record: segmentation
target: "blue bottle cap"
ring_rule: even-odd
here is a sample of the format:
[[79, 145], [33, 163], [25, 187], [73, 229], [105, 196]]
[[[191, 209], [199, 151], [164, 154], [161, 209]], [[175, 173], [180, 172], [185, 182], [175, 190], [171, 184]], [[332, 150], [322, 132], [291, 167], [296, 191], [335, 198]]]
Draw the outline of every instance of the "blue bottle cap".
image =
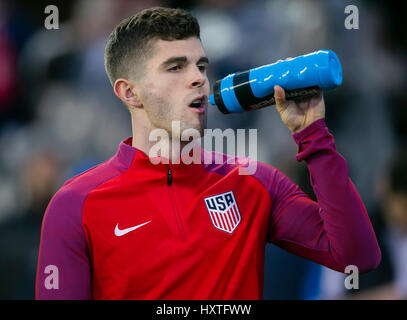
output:
[[321, 50], [317, 52], [321, 55], [320, 65], [318, 71], [320, 83], [320, 89], [332, 89], [338, 86], [342, 83], [342, 68], [339, 60], [337, 56], [333, 51], [329, 50]]

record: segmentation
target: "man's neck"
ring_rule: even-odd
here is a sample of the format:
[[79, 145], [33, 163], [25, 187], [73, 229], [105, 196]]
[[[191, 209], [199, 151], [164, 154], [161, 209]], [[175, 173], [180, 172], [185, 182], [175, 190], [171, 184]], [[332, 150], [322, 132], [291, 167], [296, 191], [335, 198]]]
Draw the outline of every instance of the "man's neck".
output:
[[[167, 132], [166, 138], [164, 139], [159, 135], [154, 134], [150, 136], [151, 132], [155, 129], [150, 126], [146, 126], [147, 121], [142, 124], [140, 122], [132, 121], [132, 146], [146, 154], [150, 158], [160, 157], [168, 159], [172, 163], [179, 163], [181, 157], [184, 152], [189, 153], [192, 148], [183, 148], [191, 142], [187, 141], [181, 141], [180, 137], [174, 138]], [[200, 148], [200, 139], [195, 140], [194, 148]]]

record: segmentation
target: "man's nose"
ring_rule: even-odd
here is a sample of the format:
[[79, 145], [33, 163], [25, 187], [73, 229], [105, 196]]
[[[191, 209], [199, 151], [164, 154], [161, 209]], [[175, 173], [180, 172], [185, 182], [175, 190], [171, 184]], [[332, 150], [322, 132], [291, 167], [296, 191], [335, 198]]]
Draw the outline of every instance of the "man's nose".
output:
[[198, 87], [200, 87], [204, 85], [206, 81], [206, 77], [204, 73], [197, 67], [194, 67], [192, 72], [191, 79], [189, 83], [189, 87], [193, 88]]

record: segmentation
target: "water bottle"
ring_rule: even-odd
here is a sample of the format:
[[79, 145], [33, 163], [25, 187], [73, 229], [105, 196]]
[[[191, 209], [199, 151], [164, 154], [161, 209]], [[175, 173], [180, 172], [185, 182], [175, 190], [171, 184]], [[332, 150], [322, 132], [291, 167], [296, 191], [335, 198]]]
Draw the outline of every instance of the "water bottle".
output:
[[217, 105], [220, 111], [225, 114], [242, 112], [254, 110], [269, 106], [275, 103], [274, 94], [274, 86], [279, 84], [285, 91], [287, 99], [303, 98], [317, 93], [321, 90], [327, 90], [334, 89], [342, 83], [342, 68], [339, 60], [336, 54], [330, 50], [320, 50], [308, 54], [296, 57], [288, 61], [287, 60], [228, 75], [222, 79], [216, 81], [213, 87], [213, 93], [209, 98], [211, 105]]

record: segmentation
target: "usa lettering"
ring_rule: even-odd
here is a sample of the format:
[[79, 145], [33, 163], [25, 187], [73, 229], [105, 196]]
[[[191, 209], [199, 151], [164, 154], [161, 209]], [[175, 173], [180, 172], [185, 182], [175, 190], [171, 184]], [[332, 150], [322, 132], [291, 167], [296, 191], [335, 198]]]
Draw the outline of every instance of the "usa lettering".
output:
[[206, 315], [211, 314], [217, 315], [234, 314], [250, 314], [251, 309], [251, 305], [201, 305], [201, 315], [204, 314]]
[[207, 206], [211, 209], [214, 210], [221, 210], [223, 211], [233, 203], [233, 199], [231, 194], [226, 194], [222, 196], [217, 196], [213, 198], [206, 199]]

